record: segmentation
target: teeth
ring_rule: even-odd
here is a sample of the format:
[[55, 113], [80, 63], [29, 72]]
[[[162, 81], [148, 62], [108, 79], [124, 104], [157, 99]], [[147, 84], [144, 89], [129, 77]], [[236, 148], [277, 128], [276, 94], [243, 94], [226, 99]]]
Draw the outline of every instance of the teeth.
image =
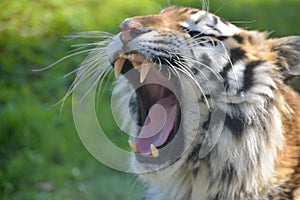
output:
[[145, 60], [142, 64], [141, 66], [140, 73], [140, 83], [143, 83], [150, 69], [151, 65], [151, 63]]
[[120, 57], [125, 58], [130, 60], [134, 60], [138, 55], [139, 54], [126, 54], [128, 55], [123, 54], [121, 55], [120, 56]]
[[137, 147], [135, 143], [130, 140], [128, 140], [129, 145], [130, 147], [134, 153], [138, 153]]
[[140, 72], [141, 64], [142, 63], [135, 62], [133, 61], [131, 62], [134, 68]]
[[119, 59], [115, 61], [114, 66], [115, 77], [118, 78], [121, 72], [123, 67], [126, 60], [125, 58], [121, 57]]
[[138, 54], [123, 54], [121, 55], [120, 55], [119, 59], [117, 59], [114, 65], [115, 77], [118, 78], [121, 73], [121, 72], [126, 61], [127, 60], [129, 60], [134, 68], [140, 72], [140, 83], [143, 83], [145, 80], [152, 65], [152, 63], [145, 59], [144, 58], [144, 57]]
[[151, 151], [151, 155], [154, 157], [158, 157], [159, 156], [159, 152], [157, 148], [152, 144], [150, 146]]

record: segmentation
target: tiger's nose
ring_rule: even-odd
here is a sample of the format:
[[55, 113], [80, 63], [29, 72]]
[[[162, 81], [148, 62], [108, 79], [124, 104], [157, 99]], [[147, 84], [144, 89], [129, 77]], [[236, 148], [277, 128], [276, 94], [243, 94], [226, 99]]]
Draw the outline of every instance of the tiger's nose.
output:
[[122, 32], [126, 31], [135, 30], [141, 30], [143, 27], [140, 23], [132, 20], [126, 19], [128, 20], [123, 21], [120, 25], [119, 27]]
[[121, 31], [121, 39], [123, 42], [127, 42], [131, 40], [139, 35], [143, 33], [143, 26], [139, 23], [135, 21], [130, 20], [126, 20], [122, 22], [119, 27]]

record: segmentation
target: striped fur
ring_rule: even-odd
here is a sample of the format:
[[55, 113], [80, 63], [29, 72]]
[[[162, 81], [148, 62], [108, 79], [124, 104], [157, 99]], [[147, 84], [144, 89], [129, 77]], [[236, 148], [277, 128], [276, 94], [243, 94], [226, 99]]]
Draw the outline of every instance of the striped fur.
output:
[[[129, 18], [122, 24], [129, 27], [129, 34], [124, 31], [116, 36], [108, 45], [107, 52], [109, 61], [113, 63], [120, 54], [130, 51], [138, 52], [153, 61], [165, 61], [163, 66], [168, 65], [171, 71], [176, 71], [179, 66], [187, 73], [189, 78], [182, 78], [183, 85], [192, 82], [196, 89], [200, 84], [201, 90], [197, 92], [198, 99], [193, 103], [191, 91], [187, 89], [182, 91], [181, 110], [183, 140], [182, 144], [192, 143], [179, 159], [162, 167], [161, 169], [140, 175], [149, 185], [145, 193], [144, 199], [149, 200], [214, 200], [218, 199], [227, 200], [234, 200], [238, 199], [251, 200], [300, 199], [300, 106], [299, 97], [285, 82], [292, 77], [300, 75], [300, 37], [296, 36], [277, 39], [268, 39], [266, 33], [241, 29], [213, 14], [196, 9], [173, 6], [163, 10], [159, 14]], [[220, 137], [212, 149], [200, 156], [199, 153], [207, 137], [214, 133], [208, 131], [213, 110], [224, 113], [224, 126], [221, 131]], [[137, 170], [143, 171], [156, 168], [158, 164], [141, 162], [132, 156], [132, 166]], [[120, 78], [117, 85], [118, 89], [126, 96], [125, 88], [128, 83], [126, 79]], [[200, 126], [197, 130], [191, 126], [191, 122], [199, 120]], [[210, 109], [204, 99], [213, 99]], [[196, 112], [192, 106], [196, 104], [200, 107], [201, 112]], [[128, 116], [124, 115], [123, 123], [128, 126]], [[127, 23], [134, 23], [138, 28], [130, 28]], [[120, 99], [121, 108], [124, 99]], [[132, 128], [130, 132], [138, 132]]]

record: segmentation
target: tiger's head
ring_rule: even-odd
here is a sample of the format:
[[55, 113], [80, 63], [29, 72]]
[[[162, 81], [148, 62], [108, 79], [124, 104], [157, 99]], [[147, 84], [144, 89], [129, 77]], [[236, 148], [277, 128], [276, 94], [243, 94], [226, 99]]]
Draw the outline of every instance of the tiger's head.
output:
[[[133, 17], [124, 20], [120, 25], [120, 33], [110, 39], [105, 47], [106, 53], [102, 55], [113, 67], [117, 78], [116, 89], [118, 95], [118, 105], [121, 110], [117, 114], [122, 124], [132, 137], [129, 142], [132, 149], [132, 166], [136, 171], [141, 172], [143, 177], [157, 184], [154, 188], [173, 179], [176, 173], [182, 182], [188, 182], [187, 173], [194, 177], [202, 177], [207, 186], [200, 187], [208, 197], [214, 197], [212, 190], [223, 190], [232, 191], [231, 195], [223, 193], [225, 199], [234, 198], [234, 187], [246, 194], [254, 189], [257, 195], [259, 191], [257, 181], [264, 185], [268, 185], [276, 169], [275, 161], [277, 157], [277, 153], [285, 144], [283, 117], [294, 113], [283, 93], [290, 90], [285, 83], [289, 78], [300, 75], [300, 40], [298, 36], [275, 39], [268, 39], [266, 33], [244, 30], [209, 12], [192, 8], [172, 6], [155, 15]], [[90, 66], [83, 74], [89, 74], [91, 68], [100, 68], [92, 63], [92, 57], [84, 66]], [[92, 76], [99, 77], [109, 70], [108, 65]], [[174, 195], [184, 197], [185, 193]], [[234, 186], [228, 181], [235, 181]], [[231, 179], [234, 173], [237, 177]]]

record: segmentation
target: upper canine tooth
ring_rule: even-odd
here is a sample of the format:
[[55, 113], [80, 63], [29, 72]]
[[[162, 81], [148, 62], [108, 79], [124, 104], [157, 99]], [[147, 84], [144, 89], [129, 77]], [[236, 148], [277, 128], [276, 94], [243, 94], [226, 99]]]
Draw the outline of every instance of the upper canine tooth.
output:
[[152, 144], [150, 146], [151, 151], [151, 155], [154, 157], [158, 157], [159, 156], [159, 152], [157, 148]]
[[115, 61], [114, 66], [115, 77], [118, 78], [121, 72], [123, 67], [126, 60], [125, 58], [121, 57]]
[[138, 153], [137, 147], [135, 143], [130, 140], [128, 140], [129, 145], [130, 147], [134, 153]]
[[140, 83], [143, 83], [150, 69], [151, 65], [151, 63], [146, 61], [144, 61], [141, 66], [140, 73]]

